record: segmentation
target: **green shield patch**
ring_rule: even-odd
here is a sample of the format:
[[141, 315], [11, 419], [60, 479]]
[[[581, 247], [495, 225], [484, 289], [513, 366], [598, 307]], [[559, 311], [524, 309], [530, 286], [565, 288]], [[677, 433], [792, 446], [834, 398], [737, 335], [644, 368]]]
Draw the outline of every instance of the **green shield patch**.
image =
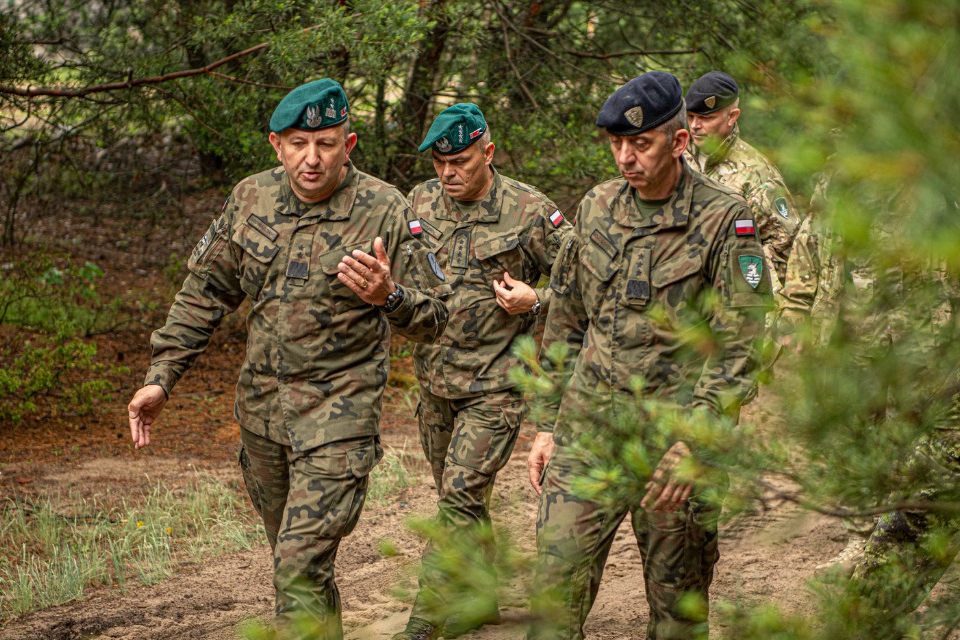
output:
[[738, 257], [742, 274], [745, 280], [753, 289], [757, 289], [761, 281], [763, 268], [763, 262], [761, 257], [753, 255], [742, 255]]
[[789, 211], [787, 201], [785, 197], [780, 197], [775, 200], [774, 204], [777, 211], [783, 218], [788, 219], [789, 217]]

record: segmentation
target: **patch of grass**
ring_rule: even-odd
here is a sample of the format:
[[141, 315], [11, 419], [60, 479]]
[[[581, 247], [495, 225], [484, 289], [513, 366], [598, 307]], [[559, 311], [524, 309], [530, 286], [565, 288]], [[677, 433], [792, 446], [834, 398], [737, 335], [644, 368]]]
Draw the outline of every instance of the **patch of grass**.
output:
[[407, 450], [408, 445], [405, 441], [403, 446], [399, 449], [390, 448], [386, 449], [382, 460], [370, 473], [367, 496], [367, 503], [376, 506], [381, 506], [387, 504], [395, 498], [398, 491], [405, 487], [415, 486], [420, 483], [416, 473], [410, 471], [406, 465], [409, 458], [412, 454]]
[[111, 497], [102, 495], [85, 498], [76, 492], [48, 497], [31, 504], [9, 500], [0, 509], [0, 621], [29, 612], [80, 598], [92, 587], [109, 586], [123, 593], [133, 584], [154, 584], [171, 576], [178, 564], [197, 563], [210, 556], [252, 547], [262, 536], [262, 528], [251, 515], [235, 483], [227, 484], [198, 474], [184, 488], [175, 490], [158, 485], [135, 503], [120, 502], [118, 506], [106, 509], [102, 503]]

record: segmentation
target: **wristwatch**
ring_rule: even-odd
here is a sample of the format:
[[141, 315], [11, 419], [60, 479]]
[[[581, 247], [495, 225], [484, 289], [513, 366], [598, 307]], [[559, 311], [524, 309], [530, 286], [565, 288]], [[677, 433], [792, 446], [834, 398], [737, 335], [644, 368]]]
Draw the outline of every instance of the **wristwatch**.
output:
[[536, 301], [533, 305], [529, 313], [535, 316], [540, 314], [541, 310], [541, 302], [538, 295]]
[[385, 313], [391, 313], [397, 309], [402, 304], [404, 297], [404, 292], [403, 288], [395, 284], [396, 289], [393, 293], [389, 294], [382, 308]]

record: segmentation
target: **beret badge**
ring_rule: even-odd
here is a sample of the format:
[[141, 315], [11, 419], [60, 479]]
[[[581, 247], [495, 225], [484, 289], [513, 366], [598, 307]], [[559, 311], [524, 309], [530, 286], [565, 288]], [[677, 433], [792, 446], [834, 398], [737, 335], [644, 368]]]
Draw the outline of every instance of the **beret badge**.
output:
[[312, 128], [317, 127], [321, 124], [322, 120], [319, 105], [306, 106], [306, 111], [305, 113], [307, 125]]
[[708, 96], [704, 101], [704, 103], [707, 107], [713, 109], [716, 104], [716, 100], [717, 100], [716, 96]]
[[638, 105], [624, 112], [624, 117], [632, 124], [637, 127], [641, 127], [643, 122], [643, 111], [642, 107]]
[[442, 153], [447, 153], [452, 149], [452, 145], [448, 139], [445, 137], [437, 141], [435, 145], [438, 151]]

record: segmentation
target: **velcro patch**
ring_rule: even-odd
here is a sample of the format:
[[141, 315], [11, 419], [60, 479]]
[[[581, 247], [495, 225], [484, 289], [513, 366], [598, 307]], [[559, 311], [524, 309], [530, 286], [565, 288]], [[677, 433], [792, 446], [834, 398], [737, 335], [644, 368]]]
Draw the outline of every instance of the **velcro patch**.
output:
[[415, 238], [419, 238], [423, 232], [423, 228], [421, 224], [419, 219], [415, 219], [408, 222], [408, 227], [410, 232]]
[[441, 231], [437, 228], [424, 219], [420, 219], [419, 221], [424, 231], [435, 239], [439, 240], [443, 235]]
[[751, 236], [755, 235], [755, 228], [753, 220], [747, 219], [737, 219], [735, 222], [735, 230], [736, 236]]
[[590, 240], [600, 248], [611, 260], [614, 259], [619, 252], [612, 240], [606, 237], [603, 233], [598, 230], [595, 230], [591, 233]]
[[251, 214], [247, 219], [247, 224], [269, 239], [271, 242], [275, 241], [279, 234], [262, 219], [255, 215]]
[[549, 216], [549, 220], [553, 225], [556, 228], [565, 220], [561, 212], [558, 210]]

